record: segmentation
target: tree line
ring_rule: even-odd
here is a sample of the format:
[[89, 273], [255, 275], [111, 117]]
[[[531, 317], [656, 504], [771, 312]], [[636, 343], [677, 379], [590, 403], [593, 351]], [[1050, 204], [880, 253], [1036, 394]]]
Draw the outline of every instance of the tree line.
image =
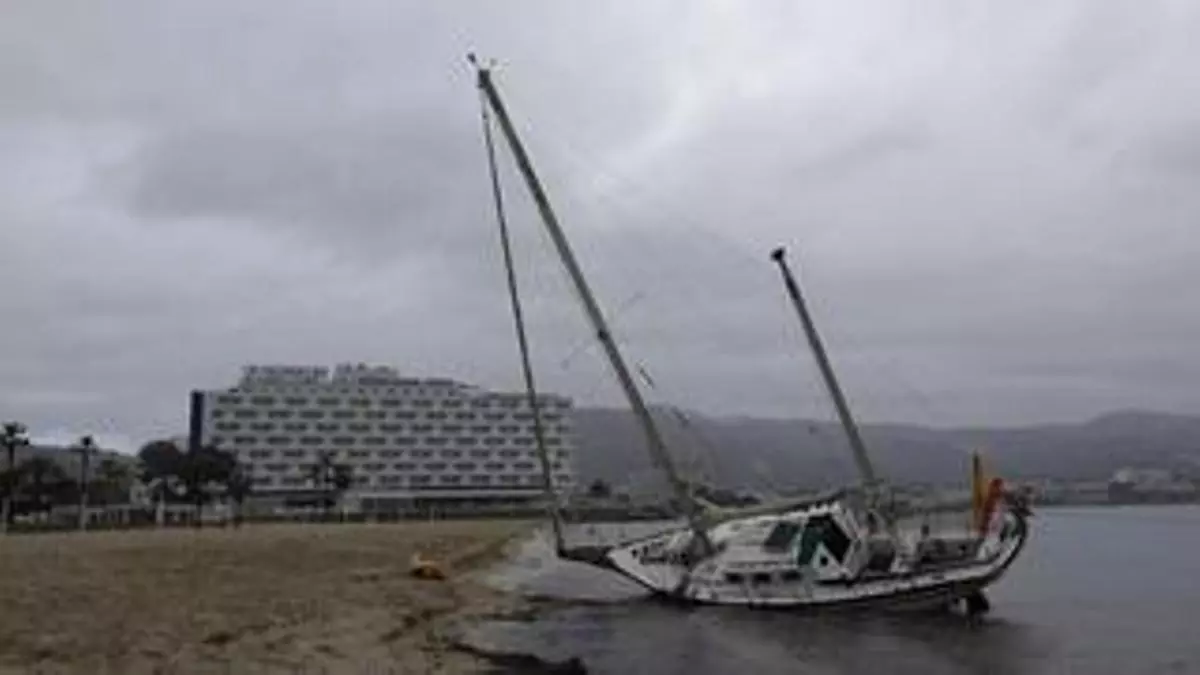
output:
[[[89, 505], [129, 504], [131, 490], [137, 483], [144, 487], [160, 521], [166, 505], [188, 504], [193, 507], [193, 524], [201, 523], [204, 508], [215, 500], [223, 498], [231, 505], [234, 525], [241, 525], [244, 503], [253, 494], [254, 482], [249, 467], [238, 461], [236, 454], [207, 443], [189, 451], [168, 440], [154, 440], [143, 445], [137, 453], [137, 467], [108, 456], [93, 465], [99, 450], [92, 436], [84, 436], [67, 450], [78, 457], [78, 473], [73, 475], [58, 461], [43, 455], [29, 457], [18, 463], [16, 459], [17, 450], [30, 444], [27, 429], [20, 422], [9, 422], [0, 427], [0, 442], [6, 462], [0, 469], [0, 496], [3, 506], [0, 524], [5, 530], [12, 525], [16, 516], [44, 514], [59, 506], [78, 506], [81, 530], [86, 526]], [[323, 451], [306, 468], [307, 486], [316, 500], [312, 500], [326, 515], [354, 483], [353, 471], [348, 465], [337, 463], [333, 452]]]

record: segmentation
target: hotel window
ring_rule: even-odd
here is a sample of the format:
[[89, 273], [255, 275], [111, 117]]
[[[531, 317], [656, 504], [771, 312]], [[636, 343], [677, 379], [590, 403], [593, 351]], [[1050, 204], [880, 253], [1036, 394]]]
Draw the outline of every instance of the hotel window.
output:
[[237, 423], [231, 422], [221, 422], [214, 425], [217, 430], [224, 431], [238, 431], [241, 429], [241, 425]]
[[475, 463], [469, 462], [457, 462], [453, 464], [455, 470], [466, 472], [474, 471], [476, 467]]
[[352, 450], [348, 453], [350, 458], [355, 459], [361, 459], [369, 457], [369, 452], [365, 450]]
[[352, 419], [356, 417], [355, 411], [349, 410], [334, 410], [331, 416], [335, 419]]
[[256, 396], [249, 399], [253, 405], [266, 406], [270, 406], [275, 404], [276, 400], [274, 397], [264, 396]]
[[416, 469], [416, 464], [411, 462], [402, 462], [400, 463], [396, 463], [392, 465], [394, 470], [401, 471], [412, 471]]
[[338, 398], [332, 397], [322, 397], [317, 400], [317, 403], [322, 406], [337, 406], [340, 401]]
[[341, 446], [345, 446], [354, 445], [356, 440], [354, 437], [346, 436], [337, 436], [339, 437], [334, 437], [331, 441], [332, 444]]
[[452, 484], [454, 485], [461, 484], [462, 480], [462, 476], [458, 475], [450, 474], [448, 475], [443, 475], [439, 477], [439, 482], [446, 484]]
[[368, 437], [363, 439], [363, 445], [377, 446], [386, 445], [386, 439], [382, 437]]
[[260, 417], [258, 411], [249, 409], [239, 409], [234, 412], [234, 417], [240, 419], [252, 419]]
[[282, 452], [283, 457], [290, 459], [299, 459], [304, 457], [306, 453], [302, 450], [290, 449]]
[[389, 399], [384, 399], [380, 402], [382, 406], [387, 407], [399, 407], [402, 403], [397, 399], [387, 398]]
[[308, 430], [308, 425], [303, 423], [288, 423], [283, 425], [283, 430], [290, 432], [304, 432]]
[[500, 471], [505, 468], [505, 464], [498, 462], [489, 462], [485, 465], [485, 469], [489, 471]]
[[454, 418], [458, 420], [471, 420], [475, 419], [475, 414], [471, 412], [465, 412], [455, 412]]
[[462, 456], [462, 452], [460, 450], [452, 449], [445, 449], [440, 451], [439, 456], [443, 458], [447, 458], [452, 459], [458, 458]]
[[410, 446], [416, 444], [416, 439], [409, 437], [397, 437], [393, 439], [393, 443], [397, 445], [406, 446]]
[[387, 414], [385, 411], [377, 410], [369, 410], [364, 412], [363, 417], [366, 419], [378, 420], [387, 418]]
[[285, 419], [290, 418], [294, 415], [293, 411], [284, 409], [278, 410], [272, 410], [268, 412], [268, 417], [274, 419]]
[[307, 409], [302, 411], [301, 411], [299, 415], [301, 418], [313, 420], [314, 419], [319, 419], [324, 417], [324, 412], [320, 410], [312, 409]]
[[322, 437], [314, 436], [306, 436], [300, 439], [300, 443], [303, 445], [321, 445], [324, 443], [324, 439]]
[[285, 399], [285, 404], [292, 406], [303, 406], [308, 405], [309, 401], [307, 398], [297, 397], [289, 397]]
[[403, 410], [401, 411], [396, 411], [393, 415], [394, 419], [411, 420], [417, 418], [416, 412]]
[[339, 424], [329, 423], [319, 423], [315, 425], [315, 429], [320, 432], [336, 432], [340, 431], [341, 427]]
[[351, 432], [360, 433], [365, 433], [371, 431], [371, 425], [367, 424], [359, 423], [351, 423], [347, 425], [347, 430]]
[[491, 476], [487, 475], [471, 475], [470, 478], [470, 483], [478, 485], [487, 485], [491, 483]]
[[270, 450], [254, 449], [256, 450], [252, 450], [248, 453], [250, 458], [257, 460], [268, 459], [273, 456], [273, 452]]
[[360, 407], [370, 407], [370, 400], [366, 398], [356, 397], [349, 399], [348, 403], [353, 406]]
[[442, 471], [447, 468], [447, 464], [444, 462], [432, 462], [424, 464], [424, 468], [427, 470], [432, 471]]
[[266, 443], [269, 445], [286, 445], [291, 443], [291, 438], [286, 436], [271, 436], [266, 439]]
[[238, 436], [233, 439], [234, 445], [252, 445], [257, 443], [257, 439], [252, 436]]
[[486, 450], [473, 450], [469, 453], [471, 457], [477, 459], [484, 459], [489, 457], [490, 453]]
[[431, 420], [443, 420], [447, 419], [447, 414], [443, 412], [433, 411], [426, 413], [425, 418]]
[[217, 397], [217, 403], [224, 405], [239, 405], [244, 401], [241, 397], [229, 395], [222, 395]]

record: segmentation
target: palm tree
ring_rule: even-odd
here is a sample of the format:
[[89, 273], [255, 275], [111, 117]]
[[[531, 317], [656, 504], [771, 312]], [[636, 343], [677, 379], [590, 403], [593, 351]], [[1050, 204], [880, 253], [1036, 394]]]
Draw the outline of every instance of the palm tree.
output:
[[98, 484], [100, 500], [106, 504], [123, 504], [129, 501], [129, 490], [132, 480], [129, 467], [111, 457], [106, 457], [100, 461], [96, 469], [96, 478], [93, 483]]
[[17, 448], [29, 445], [26, 428], [23, 424], [13, 421], [4, 424], [0, 433], [0, 444], [5, 448], [7, 461], [3, 484], [4, 495], [2, 509], [0, 516], [0, 530], [6, 534], [14, 518], [13, 504], [17, 487], [17, 477], [15, 457]]
[[92, 455], [96, 454], [97, 450], [93, 437], [85, 434], [71, 450], [80, 455], [79, 484], [79, 494], [78, 505], [79, 509], [78, 526], [81, 531], [86, 530], [88, 521], [88, 496], [90, 460]]
[[353, 484], [353, 471], [348, 465], [335, 463], [333, 459], [333, 453], [329, 451], [318, 451], [316, 462], [309, 467], [307, 475], [321, 495], [322, 518], [327, 520], [331, 508]]
[[243, 506], [246, 498], [250, 496], [253, 489], [253, 479], [248, 468], [243, 464], [237, 462], [225, 483], [226, 494], [233, 506], [233, 524], [235, 528], [240, 527], [243, 519]]
[[66, 470], [57, 462], [45, 457], [35, 456], [26, 460], [19, 465], [17, 472], [20, 482], [28, 486], [28, 492], [31, 511], [42, 513], [50, 509], [59, 498], [64, 495], [64, 487], [69, 487], [70, 479]]

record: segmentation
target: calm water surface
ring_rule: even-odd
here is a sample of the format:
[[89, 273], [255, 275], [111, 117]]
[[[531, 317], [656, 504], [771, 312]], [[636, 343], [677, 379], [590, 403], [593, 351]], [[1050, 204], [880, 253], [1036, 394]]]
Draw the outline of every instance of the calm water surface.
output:
[[983, 626], [971, 627], [952, 617], [814, 617], [729, 608], [674, 608], [640, 600], [640, 589], [614, 575], [552, 560], [543, 542], [534, 543], [494, 580], [497, 584], [535, 593], [606, 602], [554, 611], [531, 623], [503, 622], [482, 627], [472, 640], [492, 647], [532, 652], [556, 660], [578, 655], [594, 673], [686, 675], [805, 673], [815, 675], [863, 673], [939, 674], [1055, 674], [1123, 675], [1143, 673], [1200, 673], [1200, 507], [1169, 507], [1047, 509], [1035, 514], [1034, 538], [1004, 579], [989, 591], [994, 609]]

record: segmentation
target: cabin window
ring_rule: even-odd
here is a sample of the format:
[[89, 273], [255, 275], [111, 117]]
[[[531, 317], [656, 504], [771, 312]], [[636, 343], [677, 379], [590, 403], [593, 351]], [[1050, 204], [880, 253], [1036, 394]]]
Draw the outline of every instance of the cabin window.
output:
[[799, 581], [801, 577], [799, 570], [789, 569], [782, 572], [780, 576], [781, 581], [786, 582], [792, 582]]
[[793, 522], [779, 522], [774, 527], [769, 534], [763, 544], [765, 550], [777, 552], [784, 552], [788, 550], [792, 542], [801, 529], [799, 525]]
[[758, 572], [751, 575], [751, 583], [754, 585], [760, 585], [769, 584], [772, 580], [770, 574], [765, 572]]
[[725, 581], [730, 584], [741, 585], [744, 579], [742, 574], [736, 573], [726, 573], [724, 576]]
[[850, 539], [836, 522], [829, 515], [824, 515], [810, 518], [806, 524], [802, 536], [797, 561], [800, 566], [810, 565], [817, 553], [818, 545], [823, 545], [824, 549], [838, 562], [843, 561], [851, 543]]

